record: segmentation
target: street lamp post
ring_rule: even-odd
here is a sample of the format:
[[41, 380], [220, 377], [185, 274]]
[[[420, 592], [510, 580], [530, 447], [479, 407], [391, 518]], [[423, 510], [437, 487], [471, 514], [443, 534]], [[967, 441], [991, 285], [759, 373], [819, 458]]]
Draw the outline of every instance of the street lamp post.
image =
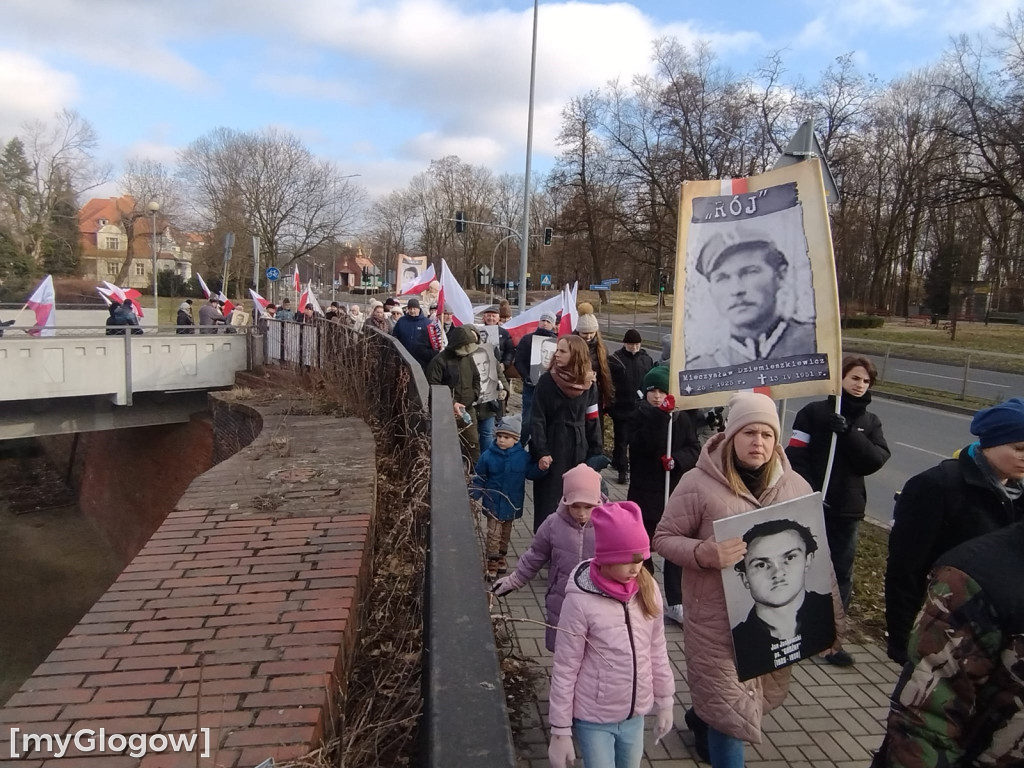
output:
[[152, 261], [153, 279], [152, 286], [157, 327], [159, 327], [158, 281], [157, 262], [158, 255], [157, 242], [157, 222], [156, 218], [160, 207], [159, 203], [154, 199], [149, 202], [148, 209], [151, 215], [152, 227]]
[[538, 18], [538, 0], [534, 0], [533, 28], [531, 61], [526, 158], [524, 203], [523, 214], [522, 235], [520, 243], [520, 277], [518, 303], [520, 311], [526, 311], [526, 287], [528, 264], [530, 200], [534, 107]]

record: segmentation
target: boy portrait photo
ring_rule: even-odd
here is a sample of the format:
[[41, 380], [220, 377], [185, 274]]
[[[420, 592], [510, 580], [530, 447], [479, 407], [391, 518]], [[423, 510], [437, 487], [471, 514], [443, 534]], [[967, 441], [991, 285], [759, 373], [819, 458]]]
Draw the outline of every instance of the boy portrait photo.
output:
[[830, 648], [835, 640], [835, 620], [831, 587], [831, 559], [825, 534], [820, 492], [811, 495], [714, 522], [716, 540], [741, 537], [748, 546], [744, 559], [722, 572], [739, 679], [746, 680], [768, 673]]

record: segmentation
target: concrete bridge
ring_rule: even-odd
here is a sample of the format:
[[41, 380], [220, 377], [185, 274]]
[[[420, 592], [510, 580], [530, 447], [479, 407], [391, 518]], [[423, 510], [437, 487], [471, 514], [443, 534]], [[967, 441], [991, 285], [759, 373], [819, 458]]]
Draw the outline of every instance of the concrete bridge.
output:
[[7, 329], [0, 343], [0, 439], [89, 431], [185, 421], [189, 415], [205, 407], [205, 391], [232, 386], [236, 372], [250, 369], [252, 353], [248, 328], [237, 333], [197, 334], [179, 335], [174, 328], [143, 327], [140, 334], [106, 335], [106, 327], [62, 327], [52, 337], [32, 337], [16, 327]]

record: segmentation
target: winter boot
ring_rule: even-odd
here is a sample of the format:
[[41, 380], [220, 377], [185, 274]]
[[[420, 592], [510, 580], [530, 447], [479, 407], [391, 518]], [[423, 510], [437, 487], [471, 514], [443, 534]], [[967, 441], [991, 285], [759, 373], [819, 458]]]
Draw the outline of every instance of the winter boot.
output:
[[499, 572], [498, 568], [499, 562], [499, 558], [495, 556], [488, 556], [487, 565], [485, 576], [485, 580], [488, 582], [493, 582], [497, 577]]
[[496, 572], [498, 576], [504, 576], [508, 572], [506, 557], [506, 553], [501, 553], [497, 559], [497, 570]]

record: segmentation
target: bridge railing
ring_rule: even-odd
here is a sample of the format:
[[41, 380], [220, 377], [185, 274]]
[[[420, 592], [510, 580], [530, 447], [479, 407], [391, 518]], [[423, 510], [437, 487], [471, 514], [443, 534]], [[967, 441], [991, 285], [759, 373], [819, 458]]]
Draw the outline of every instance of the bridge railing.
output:
[[379, 451], [399, 470], [391, 479], [401, 478], [411, 494], [422, 496], [417, 470], [425, 458], [414, 451], [428, 451], [430, 472], [429, 498], [409, 498], [411, 504], [429, 504], [429, 525], [420, 534], [427, 553], [422, 591], [423, 652], [421, 687], [423, 710], [420, 726], [420, 764], [433, 768], [513, 768], [516, 762], [494, 634], [482, 577], [482, 559], [471, 510], [450, 390], [442, 386], [428, 387], [421, 367], [395, 338], [368, 327], [360, 331], [319, 319], [308, 325], [270, 319], [257, 327], [264, 332], [265, 362], [305, 366], [319, 374], [328, 387], [340, 390], [346, 404], [364, 416], [374, 429]]
[[109, 396], [116, 405], [131, 405], [134, 393], [218, 388], [232, 386], [236, 372], [249, 368], [249, 333], [247, 328], [237, 328], [235, 333], [199, 334], [179, 334], [171, 327], [155, 329], [117, 327], [117, 331], [132, 331], [107, 335], [106, 327], [54, 329], [54, 335], [36, 336], [7, 329], [0, 341], [0, 400], [13, 401], [90, 396]]

